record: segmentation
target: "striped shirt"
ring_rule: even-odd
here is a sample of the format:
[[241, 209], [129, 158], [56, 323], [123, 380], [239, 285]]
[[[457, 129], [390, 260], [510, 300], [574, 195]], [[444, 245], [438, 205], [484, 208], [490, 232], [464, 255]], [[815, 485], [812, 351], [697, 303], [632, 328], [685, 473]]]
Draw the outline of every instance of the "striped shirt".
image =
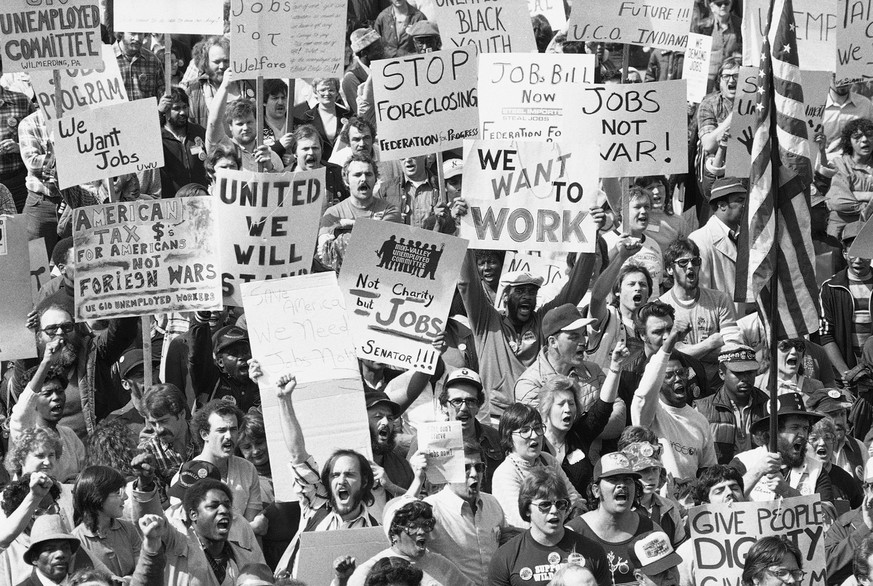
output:
[[873, 323], [871, 323], [870, 303], [869, 302], [871, 294], [873, 291], [873, 276], [863, 281], [855, 280], [849, 277], [849, 288], [854, 302], [852, 347], [856, 360], [860, 361], [864, 344], [870, 336], [873, 329]]

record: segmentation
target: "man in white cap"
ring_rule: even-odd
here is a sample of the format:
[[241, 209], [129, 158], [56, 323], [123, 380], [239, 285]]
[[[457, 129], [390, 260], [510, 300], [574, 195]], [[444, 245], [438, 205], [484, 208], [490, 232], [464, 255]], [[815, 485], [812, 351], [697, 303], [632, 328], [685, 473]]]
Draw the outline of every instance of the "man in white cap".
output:
[[674, 550], [666, 533], [659, 531], [650, 531], [634, 537], [628, 545], [629, 556], [634, 568], [633, 572], [639, 586], [679, 586], [679, 575], [678, 566], [683, 560]]

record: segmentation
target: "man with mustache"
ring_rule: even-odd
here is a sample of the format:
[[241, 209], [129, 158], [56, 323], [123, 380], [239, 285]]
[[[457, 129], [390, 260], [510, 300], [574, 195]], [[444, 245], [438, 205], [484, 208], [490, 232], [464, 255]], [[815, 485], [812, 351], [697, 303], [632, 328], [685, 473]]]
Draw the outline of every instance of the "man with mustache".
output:
[[190, 102], [186, 93], [179, 88], [173, 88], [169, 96], [162, 97], [159, 109], [163, 123], [161, 132], [165, 164], [160, 170], [162, 198], [173, 198], [181, 187], [190, 183], [197, 183], [204, 186], [208, 184], [204, 162], [206, 158], [205, 137], [205, 128], [189, 120]]
[[376, 502], [374, 510], [379, 510], [389, 500], [406, 492], [415, 476], [409, 462], [395, 453], [397, 429], [395, 427], [395, 421], [401, 414], [401, 407], [389, 398], [385, 391], [371, 390], [365, 393], [365, 397], [373, 458], [371, 465], [373, 471]]
[[687, 323], [676, 320], [672, 324], [670, 331], [657, 353], [651, 357], [632, 400], [630, 409], [632, 424], [648, 428], [657, 434], [664, 451], [662, 458], [665, 470], [677, 480], [695, 479], [699, 470], [717, 464], [709, 423], [702, 415], [688, 404], [690, 395], [689, 370], [673, 352], [676, 344], [682, 340], [690, 327]]
[[113, 47], [129, 101], [154, 97], [160, 100], [165, 90], [165, 80], [162, 63], [153, 53], [143, 46], [148, 33], [130, 32], [116, 33], [116, 42]]
[[685, 354], [697, 359], [704, 365], [709, 386], [714, 390], [722, 385], [718, 373], [718, 354], [724, 342], [729, 339], [739, 342], [740, 333], [736, 322], [735, 307], [732, 299], [724, 292], [700, 286], [700, 269], [702, 262], [698, 246], [691, 240], [680, 238], [673, 242], [664, 254], [664, 262], [667, 274], [673, 277], [673, 287], [660, 297], [660, 301], [675, 307], [675, 320], [681, 320], [693, 325], [684, 342], [677, 343], [677, 348]]
[[718, 373], [723, 382], [723, 386], [716, 394], [696, 401], [695, 406], [709, 422], [715, 446], [716, 457], [719, 464], [728, 464], [736, 454], [753, 448], [750, 426], [752, 413], [758, 412], [768, 400], [767, 394], [754, 386], [758, 365], [753, 348], [743, 345], [729, 344], [724, 346], [719, 356]]
[[813, 424], [825, 416], [807, 411], [800, 395], [795, 392], [778, 396], [777, 425], [777, 452], [769, 452], [769, 428], [770, 422], [769, 401], [753, 414], [751, 433], [754, 441], [759, 447], [739, 453], [729, 464], [742, 474], [745, 493], [749, 500], [758, 501], [817, 493], [823, 502], [834, 500], [832, 484], [821, 463], [807, 453], [808, 437]]
[[164, 488], [169, 487], [173, 477], [183, 464], [196, 456], [199, 451], [194, 434], [189, 425], [185, 394], [172, 384], [158, 384], [149, 388], [142, 401], [142, 407], [147, 427], [153, 431], [153, 436], [142, 440], [139, 447], [141, 453], [133, 463], [134, 468], [146, 462], [146, 457], [154, 457], [154, 462], [148, 463]]
[[[184, 88], [190, 99], [189, 119], [192, 123], [205, 128], [208, 122], [210, 110], [214, 107], [213, 100], [215, 99], [229, 65], [230, 43], [228, 38], [224, 36], [212, 36], [202, 41], [204, 45], [202, 53], [195, 50], [194, 58], [198, 69], [201, 73], [199, 77], [187, 83]], [[240, 84], [234, 84], [229, 90], [229, 94], [226, 99], [231, 100], [241, 97], [254, 97], [244, 92]]]
[[330, 162], [323, 164], [321, 159], [322, 155], [321, 139], [316, 128], [308, 124], [297, 126], [292, 136], [291, 150], [295, 156], [295, 160], [290, 170], [294, 172], [315, 170], [325, 166], [326, 184], [326, 192], [322, 200], [322, 213], [330, 207], [348, 198], [349, 194], [348, 188], [343, 181], [342, 167]]

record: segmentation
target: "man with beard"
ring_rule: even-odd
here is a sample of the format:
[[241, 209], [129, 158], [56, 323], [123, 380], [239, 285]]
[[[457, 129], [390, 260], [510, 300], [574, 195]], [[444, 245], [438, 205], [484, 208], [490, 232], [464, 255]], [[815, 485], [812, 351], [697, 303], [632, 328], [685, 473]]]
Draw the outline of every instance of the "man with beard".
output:
[[116, 33], [116, 42], [113, 47], [129, 101], [154, 97], [159, 100], [165, 91], [165, 80], [162, 63], [155, 55], [144, 47], [143, 43], [147, 36], [147, 33], [130, 32]]
[[716, 394], [696, 401], [695, 407], [709, 422], [715, 446], [716, 457], [719, 464], [728, 464], [738, 453], [754, 448], [751, 439], [751, 413], [757, 413], [768, 400], [767, 394], [754, 386], [755, 378], [758, 368], [754, 350], [746, 345], [729, 344], [723, 347], [719, 357], [718, 373], [724, 384]]
[[[218, 97], [218, 91], [223, 81], [225, 72], [229, 69], [230, 42], [226, 36], [213, 36], [204, 40], [204, 51], [195, 54], [197, 68], [201, 73], [198, 78], [188, 82], [184, 89], [190, 99], [190, 109], [188, 114], [190, 122], [205, 128], [208, 122], [210, 113], [214, 106], [213, 100]], [[234, 84], [228, 89], [228, 93], [223, 97], [223, 101], [231, 101], [242, 97], [253, 98], [252, 93], [241, 84]]]
[[[72, 307], [51, 297], [38, 305], [33, 318], [38, 356], [42, 359], [49, 343], [54, 339], [63, 339], [63, 345], [51, 355], [48, 372], [62, 375], [66, 380], [64, 414], [59, 423], [70, 428], [81, 438], [92, 432], [98, 420], [102, 420], [113, 411], [124, 406], [130, 399], [129, 394], [122, 388], [117, 388], [112, 373], [112, 366], [136, 338], [138, 318], [111, 319], [106, 322], [106, 328], [99, 331], [86, 332], [84, 325], [74, 323], [72, 316]], [[26, 361], [17, 361], [14, 374], [9, 383], [10, 395], [15, 398], [20, 396], [27, 381], [23, 377], [26, 369]]]
[[47, 344], [40, 364], [27, 372], [25, 377], [30, 379], [12, 410], [9, 423], [10, 443], [14, 443], [23, 430], [33, 427], [43, 427], [53, 430], [61, 438], [62, 450], [55, 467], [55, 477], [62, 482], [72, 482], [85, 463], [85, 450], [84, 446], [73, 430], [59, 423], [62, 417], [66, 400], [65, 390], [67, 386], [67, 382], [62, 374], [50, 372], [54, 354], [62, 351], [65, 344], [63, 338], [55, 338]]
[[189, 121], [189, 97], [179, 88], [173, 88], [169, 96], [162, 97], [159, 107], [164, 125], [161, 132], [165, 164], [160, 170], [162, 198], [173, 198], [180, 187], [191, 183], [196, 183], [206, 186], [208, 182], [204, 162], [206, 158], [205, 141], [205, 128]]
[[238, 435], [243, 413], [231, 403], [221, 400], [213, 400], [197, 411], [192, 419], [191, 426], [193, 433], [199, 437], [202, 443], [201, 452], [193, 459], [208, 462], [217, 468], [222, 480], [229, 488], [233, 496], [233, 510], [251, 522], [263, 509], [261, 498], [260, 483], [255, 466], [247, 460], [234, 454], [237, 445]]
[[[131, 463], [134, 468], [147, 464], [159, 480], [163, 488], [170, 487], [173, 476], [183, 464], [196, 456], [199, 450], [194, 435], [189, 426], [187, 405], [184, 394], [173, 384], [152, 385], [144, 396], [142, 406], [147, 426], [153, 431], [153, 436], [140, 442], [139, 448], [142, 453]], [[153, 456], [154, 462], [146, 461]]]
[[374, 476], [374, 495], [376, 499], [374, 514], [390, 499], [406, 492], [415, 477], [409, 462], [395, 453], [397, 429], [395, 427], [395, 421], [401, 414], [401, 407], [389, 398], [385, 392], [372, 390], [365, 393], [365, 400], [374, 462], [371, 463]]
[[[292, 394], [297, 385], [296, 377], [287, 374], [280, 377], [277, 382], [281, 425], [286, 447], [290, 454], [290, 462], [293, 469], [293, 487], [299, 498], [302, 517], [302, 532], [335, 530], [351, 528], [378, 526], [378, 522], [366, 508], [373, 503], [374, 476], [372, 468], [364, 456], [352, 450], [338, 450], [332, 454], [319, 475], [317, 464], [312, 456], [306, 451], [305, 440], [293, 403]], [[277, 566], [277, 573], [289, 570], [296, 575], [296, 557], [299, 546], [299, 532], [289, 545]]]
[[778, 397], [777, 423], [778, 427], [777, 453], [769, 452], [769, 426], [770, 422], [769, 401], [753, 414], [751, 434], [758, 447], [738, 454], [729, 464], [742, 474], [745, 493], [749, 500], [760, 501], [818, 493], [824, 502], [833, 500], [832, 484], [819, 461], [807, 453], [808, 439], [812, 425], [824, 416], [814, 412], [807, 412], [800, 394], [789, 393]]
[[683, 339], [690, 326], [678, 320], [673, 323], [669, 333], [657, 353], [651, 357], [633, 398], [630, 409], [632, 424], [650, 429], [657, 435], [662, 446], [664, 469], [677, 480], [696, 479], [699, 470], [717, 464], [710, 426], [706, 418], [688, 404], [689, 396], [689, 371], [678, 357], [672, 355], [674, 347]]
[[324, 165], [321, 161], [322, 153], [321, 140], [317, 130], [312, 125], [300, 125], [293, 131], [291, 147], [295, 160], [289, 171], [297, 172], [315, 170], [325, 166], [326, 186], [326, 192], [322, 202], [322, 213], [332, 206], [348, 198], [349, 194], [348, 188], [343, 181], [343, 172], [340, 166], [329, 162]]
[[223, 399], [233, 403], [244, 412], [260, 405], [260, 395], [257, 385], [249, 376], [249, 361], [251, 357], [251, 349], [247, 331], [232, 324], [219, 329], [210, 337], [210, 327], [209, 322], [213, 312], [196, 312], [190, 331], [191, 341], [189, 368], [193, 388], [200, 404], [216, 399]]
[[737, 326], [734, 302], [725, 292], [699, 286], [699, 270], [702, 263], [697, 245], [692, 241], [681, 238], [673, 242], [665, 253], [664, 262], [667, 274], [673, 277], [673, 287], [660, 297], [660, 301], [671, 305], [675, 310], [675, 318], [693, 325], [684, 342], [677, 344], [677, 348], [685, 354], [698, 359], [704, 366], [710, 388], [716, 389], [721, 386], [718, 370], [718, 354], [725, 341], [731, 339], [738, 342], [740, 333]]

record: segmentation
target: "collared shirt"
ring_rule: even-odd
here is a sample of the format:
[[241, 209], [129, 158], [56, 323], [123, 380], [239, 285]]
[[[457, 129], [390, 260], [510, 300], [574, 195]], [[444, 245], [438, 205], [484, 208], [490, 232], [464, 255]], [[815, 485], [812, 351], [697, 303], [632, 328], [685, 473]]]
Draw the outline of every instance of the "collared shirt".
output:
[[[0, 87], [0, 142], [10, 139], [18, 143], [18, 127], [21, 121], [34, 112], [36, 108], [33, 104], [25, 95]], [[25, 167], [19, 152], [11, 152], [0, 155], [0, 177], [15, 173], [24, 171]]]
[[42, 585], [43, 586], [64, 586], [69, 584], [69, 575], [63, 580], [59, 583], [55, 582], [44, 575], [39, 569], [35, 567], [34, 570], [34, 574]]
[[45, 117], [41, 110], [37, 110], [20, 122], [18, 129], [18, 134], [22, 160], [28, 171], [26, 182], [28, 190], [50, 197], [60, 199], [60, 192], [57, 181], [53, 141], [50, 140]]
[[142, 539], [137, 529], [131, 522], [121, 519], [113, 519], [108, 532], [104, 535], [93, 532], [83, 524], [76, 526], [72, 533], [78, 538], [90, 557], [106, 565], [113, 574], [119, 576], [128, 576], [132, 575], [136, 567], [142, 543]]
[[186, 447], [185, 454], [179, 454], [172, 446], [167, 444], [159, 437], [153, 437], [140, 447], [154, 456], [157, 462], [157, 469], [158, 475], [163, 481], [165, 486], [169, 486], [172, 478], [184, 463], [194, 458], [200, 452], [197, 446], [193, 441], [193, 437], [189, 437], [189, 441]]
[[404, 223], [416, 227], [422, 227], [426, 218], [431, 214], [439, 196], [439, 192], [426, 180], [419, 182], [414, 182], [406, 178], [401, 184], [403, 200], [400, 207], [401, 215]]
[[842, 130], [846, 123], [853, 119], [862, 118], [873, 119], [873, 103], [867, 98], [851, 90], [845, 102], [841, 104], [834, 102], [830, 93], [827, 98], [822, 120], [823, 131], [827, 139], [827, 155], [832, 158], [842, 152], [840, 146]]
[[699, 135], [702, 136], [712, 131], [725, 120], [732, 110], [733, 101], [728, 99], [721, 95], [720, 91], [716, 91], [704, 97], [699, 106], [697, 112], [699, 131]]
[[492, 558], [498, 549], [500, 532], [505, 523], [503, 510], [495, 498], [489, 494], [481, 493], [477, 503], [477, 508], [474, 515], [471, 505], [446, 487], [436, 494], [427, 497], [423, 500], [432, 505], [436, 526], [430, 537], [429, 548], [450, 560], [471, 580], [478, 585], [483, 585], [487, 582], [488, 570]]
[[125, 52], [119, 43], [114, 43], [113, 48], [127, 93], [129, 101], [153, 97], [160, 99], [164, 92], [165, 84], [163, 66], [160, 60], [152, 53], [145, 49], [140, 49], [140, 52], [131, 58]]
[[734, 412], [737, 424], [734, 444], [735, 448], [735, 453], [743, 452], [752, 449], [753, 445], [751, 440], [750, 425], [751, 402], [743, 407], [738, 406], [732, 399], [728, 399]]

